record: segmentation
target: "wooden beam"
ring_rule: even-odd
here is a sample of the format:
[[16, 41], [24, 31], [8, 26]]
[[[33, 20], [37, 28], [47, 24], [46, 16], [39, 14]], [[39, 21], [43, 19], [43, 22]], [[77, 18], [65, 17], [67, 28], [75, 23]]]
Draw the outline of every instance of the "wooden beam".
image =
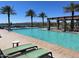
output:
[[[49, 18], [49, 20], [53, 20], [58, 18], [62, 20], [65, 20], [63, 18], [65, 17], [67, 21], [68, 20], [71, 20], [72, 18], [72, 16], [61, 16], [63, 17], [55, 17]], [[79, 15], [75, 15], [77, 16], [74, 16], [74, 20], [77, 19], [75, 20], [79, 20]]]

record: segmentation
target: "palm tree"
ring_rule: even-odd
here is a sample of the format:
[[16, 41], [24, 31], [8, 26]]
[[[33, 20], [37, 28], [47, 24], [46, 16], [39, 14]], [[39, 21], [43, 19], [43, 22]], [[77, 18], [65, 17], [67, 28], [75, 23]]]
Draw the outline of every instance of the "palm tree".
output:
[[43, 12], [42, 11], [39, 15], [40, 18], [41, 16], [43, 23], [43, 28], [44, 26], [44, 17], [47, 17], [45, 13]]
[[33, 17], [36, 16], [35, 12], [31, 9], [27, 11], [25, 16], [30, 16], [31, 18], [31, 27], [33, 27]]
[[12, 8], [11, 6], [7, 5], [8, 6], [4, 6], [0, 8], [0, 13], [3, 14], [7, 14], [8, 18], [8, 29], [9, 31], [11, 26], [10, 21], [10, 15], [12, 15], [16, 14]]
[[79, 11], [79, 5], [77, 4], [73, 4], [75, 3], [71, 2], [70, 6], [64, 7], [65, 12], [71, 12], [72, 13], [71, 26], [71, 31], [75, 30], [74, 29], [74, 12]]

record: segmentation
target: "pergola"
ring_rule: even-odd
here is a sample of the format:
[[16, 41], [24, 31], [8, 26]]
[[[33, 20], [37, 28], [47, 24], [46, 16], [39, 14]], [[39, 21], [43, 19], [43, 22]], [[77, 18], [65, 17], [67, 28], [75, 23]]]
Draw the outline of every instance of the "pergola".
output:
[[[60, 20], [61, 21], [65, 22], [64, 23], [64, 31], [66, 31], [66, 26], [67, 22], [65, 21], [72, 20], [72, 16], [63, 16], [61, 17], [57, 17], [47, 18], [48, 22], [48, 30], [50, 30], [50, 20], [57, 20], [57, 28], [59, 29]], [[79, 15], [77, 15], [73, 17], [73, 20], [79, 21]], [[74, 25], [73, 24], [73, 26], [74, 26]]]

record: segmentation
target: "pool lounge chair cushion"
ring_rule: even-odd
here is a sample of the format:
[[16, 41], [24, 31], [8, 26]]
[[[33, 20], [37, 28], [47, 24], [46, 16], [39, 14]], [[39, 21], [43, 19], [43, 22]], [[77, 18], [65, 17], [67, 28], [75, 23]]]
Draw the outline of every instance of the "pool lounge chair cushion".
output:
[[44, 49], [40, 48], [39, 49], [32, 51], [28, 53], [26, 53], [23, 55], [16, 57], [17, 58], [40, 58], [44, 55], [50, 54], [52, 58], [52, 53]]
[[3, 50], [3, 52], [5, 56], [15, 53], [19, 52], [32, 48], [37, 48], [37, 46], [33, 44], [26, 44], [16, 47]]
[[0, 58], [5, 58], [5, 56], [0, 48]]

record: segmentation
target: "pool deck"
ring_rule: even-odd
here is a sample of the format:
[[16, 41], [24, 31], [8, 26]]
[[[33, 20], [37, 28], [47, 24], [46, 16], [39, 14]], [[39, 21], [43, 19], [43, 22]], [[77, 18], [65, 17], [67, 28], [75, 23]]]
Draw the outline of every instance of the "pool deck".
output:
[[15, 40], [19, 40], [20, 41], [20, 45], [25, 44], [31, 43], [36, 44], [40, 49], [40, 47], [43, 48], [47, 49], [52, 52], [54, 57], [57, 58], [78, 58], [79, 56], [79, 52], [76, 52], [69, 49], [58, 46], [57, 45], [48, 43], [44, 41], [39, 40], [41, 39], [36, 39], [28, 36], [24, 36], [20, 34], [18, 34], [14, 32], [9, 32], [6, 30], [4, 30], [0, 29], [0, 36], [1, 34], [2, 38], [0, 38], [0, 48], [3, 50], [9, 48], [13, 47], [12, 46], [12, 42]]

